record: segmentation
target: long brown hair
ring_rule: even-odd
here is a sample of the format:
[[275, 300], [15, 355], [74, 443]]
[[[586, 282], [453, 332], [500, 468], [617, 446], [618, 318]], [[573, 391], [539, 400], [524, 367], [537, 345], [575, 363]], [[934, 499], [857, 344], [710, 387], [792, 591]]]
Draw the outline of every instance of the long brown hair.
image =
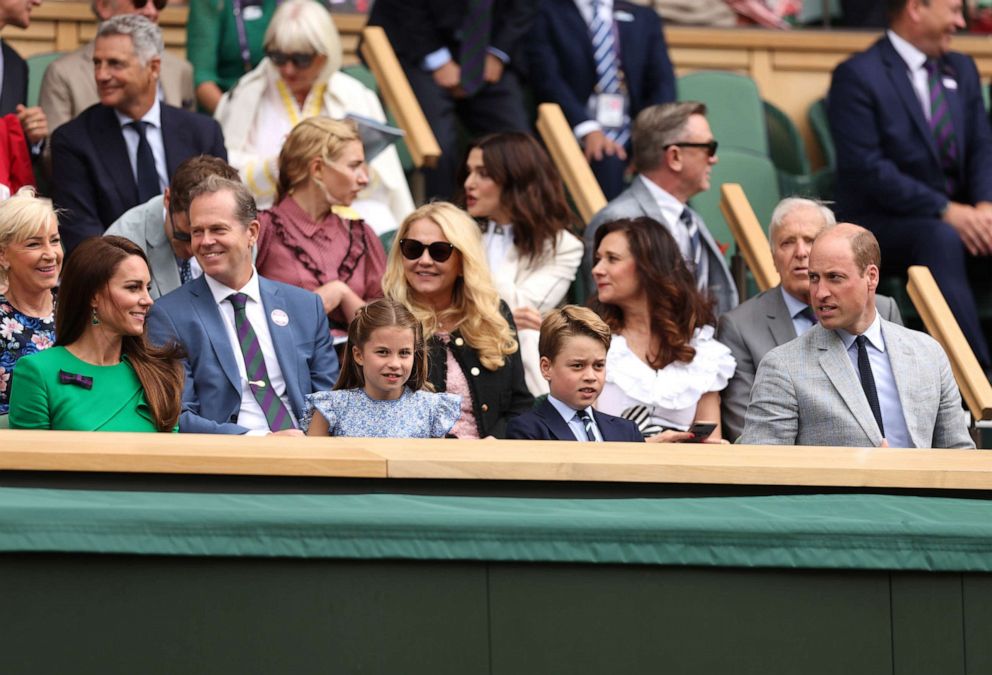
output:
[[[545, 253], [545, 248], [549, 243], [552, 254], [556, 248], [558, 233], [563, 230], [572, 231], [576, 225], [576, 218], [568, 206], [562, 181], [547, 153], [532, 136], [517, 131], [486, 135], [469, 148], [482, 150], [483, 164], [490, 177], [501, 188], [500, 203], [512, 220], [514, 241], [522, 256], [533, 262], [539, 262]], [[459, 184], [463, 185], [466, 177], [466, 161], [461, 164]]]
[[[147, 257], [141, 248], [128, 239], [116, 235], [85, 239], [70, 255], [65, 263], [55, 317], [56, 345], [67, 346], [79, 340], [91, 323], [91, 304], [94, 297], [105, 289], [121, 263], [130, 256], [138, 256], [147, 263]], [[156, 428], [160, 431], [172, 431], [179, 418], [185, 374], [181, 359], [184, 355], [182, 348], [174, 343], [157, 348], [150, 345], [144, 333], [138, 336], [123, 335], [121, 353], [130, 363], [142, 385]]]
[[421, 322], [401, 303], [388, 298], [382, 298], [369, 303], [359, 310], [349, 326], [347, 343], [345, 347], [341, 370], [334, 389], [339, 390], [365, 387], [365, 379], [363, 369], [354, 359], [353, 348], [363, 349], [376, 329], [392, 327], [410, 329], [413, 333], [413, 363], [410, 376], [406, 384], [413, 392], [423, 389], [434, 390], [428, 379], [428, 354]]
[[[646, 293], [652, 338], [657, 338], [659, 348], [657, 354], [646, 354], [651, 368], [660, 369], [675, 361], [692, 362], [696, 351], [689, 343], [696, 329], [702, 326], [715, 324], [712, 299], [704, 295], [697, 289], [695, 278], [689, 270], [675, 241], [664, 225], [648, 217], [613, 221], [603, 225], [596, 231], [595, 244], [596, 250], [607, 235], [616, 232], [624, 233], [635, 264], [641, 287], [650, 290]], [[624, 328], [624, 317], [621, 307], [600, 302], [597, 294], [588, 303], [606, 322], [615, 334]]]

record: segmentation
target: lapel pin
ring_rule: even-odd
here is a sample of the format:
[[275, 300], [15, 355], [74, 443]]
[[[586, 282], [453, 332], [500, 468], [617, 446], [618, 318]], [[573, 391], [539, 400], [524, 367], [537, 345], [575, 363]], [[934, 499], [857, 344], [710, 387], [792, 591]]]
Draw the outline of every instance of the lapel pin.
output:
[[265, 384], [264, 380], [248, 380], [248, 384], [251, 386], [261, 388], [265, 386]]
[[275, 325], [283, 327], [289, 324], [289, 318], [286, 312], [281, 309], [273, 309], [270, 315], [272, 321]]

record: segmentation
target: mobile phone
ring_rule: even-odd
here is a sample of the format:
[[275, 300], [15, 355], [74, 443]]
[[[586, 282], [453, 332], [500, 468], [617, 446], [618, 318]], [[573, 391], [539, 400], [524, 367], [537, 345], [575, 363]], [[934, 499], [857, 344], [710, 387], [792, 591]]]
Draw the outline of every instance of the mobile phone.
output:
[[717, 423], [702, 422], [698, 422], [691, 425], [688, 431], [694, 435], [694, 438], [685, 442], [692, 443], [701, 443], [709, 437], [717, 427]]

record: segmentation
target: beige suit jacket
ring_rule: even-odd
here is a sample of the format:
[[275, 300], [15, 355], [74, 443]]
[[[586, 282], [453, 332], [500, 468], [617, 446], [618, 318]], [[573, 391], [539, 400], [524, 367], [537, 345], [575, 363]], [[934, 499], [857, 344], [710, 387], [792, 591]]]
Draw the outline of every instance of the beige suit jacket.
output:
[[[40, 91], [39, 102], [47, 117], [50, 133], [99, 101], [94, 74], [92, 58], [95, 44], [91, 42], [56, 59], [46, 68]], [[167, 52], [163, 55], [160, 82], [165, 103], [193, 111], [195, 104], [192, 65], [188, 62]]]

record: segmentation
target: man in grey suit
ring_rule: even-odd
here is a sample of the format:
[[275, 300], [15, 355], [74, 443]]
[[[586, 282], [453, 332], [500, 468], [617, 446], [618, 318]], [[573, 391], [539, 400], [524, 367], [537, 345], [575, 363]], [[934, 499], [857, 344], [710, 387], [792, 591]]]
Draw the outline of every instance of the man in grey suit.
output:
[[[825, 227], [834, 225], [836, 221], [833, 212], [820, 202], [791, 196], [779, 203], [773, 212], [768, 230], [774, 264], [781, 280], [780, 284], [757, 295], [720, 317], [717, 338], [731, 350], [737, 362], [735, 374], [721, 394], [721, 420], [724, 437], [732, 442], [743, 432], [744, 417], [758, 365], [768, 351], [805, 333], [815, 322], [815, 316], [810, 306], [808, 269], [809, 255], [814, 240]], [[890, 298], [878, 295], [875, 307], [883, 319], [902, 325], [898, 305]]]
[[737, 290], [724, 256], [703, 221], [686, 203], [691, 197], [708, 189], [711, 169], [717, 162], [717, 144], [705, 116], [706, 106], [698, 102], [679, 102], [655, 105], [644, 109], [636, 118], [632, 132], [633, 163], [639, 173], [629, 188], [612, 201], [593, 218], [585, 232], [586, 251], [585, 272], [589, 280], [594, 254], [595, 231], [604, 223], [622, 219], [646, 216], [664, 225], [672, 234], [689, 266], [694, 272], [699, 289], [713, 294], [718, 315], [731, 309], [738, 304]]
[[241, 180], [238, 172], [221, 158], [208, 155], [199, 155], [187, 159], [178, 166], [169, 186], [162, 195], [158, 195], [126, 212], [105, 231], [104, 236], [111, 235], [123, 236], [140, 246], [146, 253], [152, 278], [150, 294], [153, 299], [157, 299], [202, 274], [202, 270], [193, 255], [190, 244], [189, 211], [191, 190], [214, 174], [233, 181]]
[[879, 245], [873, 234], [853, 224], [841, 224], [823, 231], [813, 245], [809, 263], [810, 296], [819, 322], [803, 335], [769, 352], [759, 365], [739, 443], [872, 447], [973, 448], [961, 399], [946, 356], [940, 345], [928, 336], [882, 319], [874, 306], [880, 260]]

